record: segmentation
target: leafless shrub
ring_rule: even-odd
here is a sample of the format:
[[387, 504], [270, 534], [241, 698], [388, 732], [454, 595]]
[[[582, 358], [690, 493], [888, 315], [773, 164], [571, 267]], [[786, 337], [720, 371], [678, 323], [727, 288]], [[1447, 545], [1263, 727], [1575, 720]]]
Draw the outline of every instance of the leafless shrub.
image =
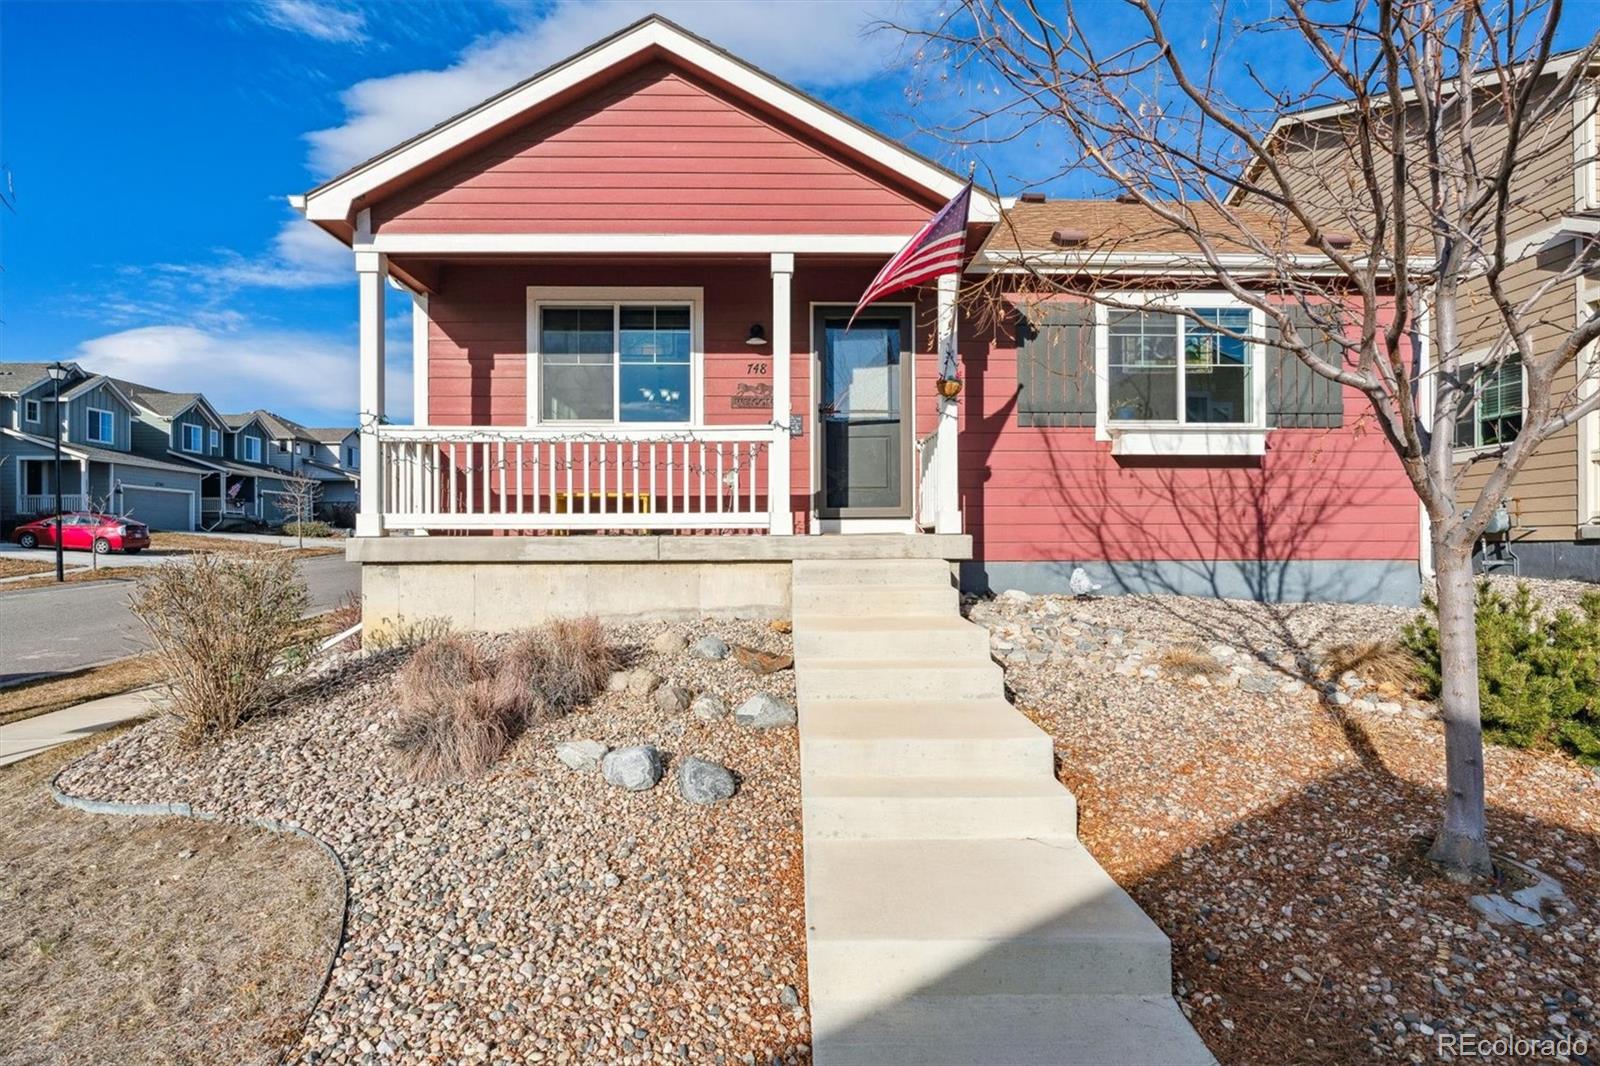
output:
[[308, 601], [306, 588], [292, 562], [280, 556], [253, 553], [202, 554], [144, 570], [131, 600], [132, 610], [149, 634], [168, 690], [168, 707], [181, 721], [180, 738], [189, 745], [226, 734], [252, 715], [268, 709], [288, 681], [310, 661], [311, 635], [300, 622]]
[[415, 781], [433, 781], [465, 776], [488, 769], [514, 740], [523, 722], [519, 709], [502, 699], [488, 665], [474, 644], [460, 636], [445, 635], [422, 643], [395, 677], [400, 716], [389, 740], [407, 777]]
[[593, 618], [552, 621], [519, 635], [498, 664], [496, 681], [503, 702], [518, 707], [528, 722], [561, 716], [600, 693], [618, 664], [614, 651], [609, 647], [603, 627]]
[[1199, 676], [1211, 677], [1225, 672], [1226, 668], [1220, 663], [1205, 649], [1193, 644], [1181, 644], [1165, 649], [1157, 660], [1160, 667], [1167, 673], [1185, 678]]
[[1336, 679], [1349, 671], [1377, 688], [1390, 690], [1396, 694], [1418, 693], [1424, 688], [1417, 661], [1410, 651], [1396, 641], [1386, 639], [1344, 642], [1330, 647], [1321, 656], [1320, 672], [1325, 678]]

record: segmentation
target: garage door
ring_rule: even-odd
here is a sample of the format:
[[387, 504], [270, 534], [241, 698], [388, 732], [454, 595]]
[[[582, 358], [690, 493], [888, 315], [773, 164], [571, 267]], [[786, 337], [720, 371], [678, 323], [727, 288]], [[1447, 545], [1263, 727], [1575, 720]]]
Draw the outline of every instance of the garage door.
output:
[[191, 530], [190, 511], [192, 496], [186, 492], [173, 492], [127, 486], [123, 486], [121, 508], [128, 516], [157, 530], [169, 530], [186, 531]]

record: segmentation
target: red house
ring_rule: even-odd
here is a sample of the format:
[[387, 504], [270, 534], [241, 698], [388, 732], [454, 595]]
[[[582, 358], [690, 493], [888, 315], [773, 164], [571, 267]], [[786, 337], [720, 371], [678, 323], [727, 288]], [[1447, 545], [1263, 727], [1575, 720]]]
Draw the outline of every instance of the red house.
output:
[[[294, 206], [353, 247], [360, 284], [362, 500], [351, 556], [363, 562], [368, 624], [434, 614], [493, 630], [572, 610], [614, 615], [786, 611], [792, 559], [852, 557], [945, 558], [957, 563], [966, 589], [1062, 590], [1076, 567], [1105, 587], [1261, 598], [1414, 601], [1418, 592], [1419, 510], [1391, 450], [1362, 416], [1366, 404], [1264, 345], [1233, 343], [1221, 330], [1250, 323], [1251, 311], [1207, 284], [1186, 246], [1130, 204], [972, 196], [967, 273], [874, 304], [846, 331], [851, 307], [876, 272], [966, 180], [660, 18], [649, 18], [308, 192]], [[385, 420], [384, 305], [403, 291], [414, 305], [414, 426]], [[1149, 296], [1150, 312], [1119, 313], [1063, 295], [1027, 296], [1026, 276], [1043, 269]], [[937, 386], [949, 352], [958, 357], [962, 392], [947, 400]], [[1166, 310], [1181, 301], [1220, 330]]]

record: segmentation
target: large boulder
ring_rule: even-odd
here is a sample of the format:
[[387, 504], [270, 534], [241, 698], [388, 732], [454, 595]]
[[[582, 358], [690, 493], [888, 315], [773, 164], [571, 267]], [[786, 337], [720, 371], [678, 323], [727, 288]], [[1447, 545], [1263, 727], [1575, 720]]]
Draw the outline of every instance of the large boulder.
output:
[[630, 791], [643, 791], [651, 789], [660, 781], [663, 771], [660, 755], [656, 748], [650, 745], [637, 745], [617, 749], [605, 755], [601, 762], [602, 774], [607, 782]]
[[677, 713], [686, 710], [689, 706], [691, 694], [687, 688], [674, 684], [665, 684], [656, 690], [654, 699], [656, 707], [660, 710], [667, 713]]
[[586, 738], [564, 741], [556, 746], [555, 753], [558, 759], [570, 769], [585, 771], [597, 769], [607, 752], [607, 746], [595, 740]]
[[783, 728], [797, 725], [797, 711], [792, 705], [765, 693], [761, 693], [744, 702], [734, 711], [734, 719], [738, 724], [757, 729]]
[[720, 638], [714, 635], [709, 635], [702, 638], [689, 648], [689, 654], [694, 657], [709, 660], [720, 660], [726, 658], [730, 653], [730, 646]]
[[678, 767], [677, 778], [680, 795], [689, 802], [700, 805], [712, 804], [732, 797], [737, 789], [733, 774], [726, 768], [716, 763], [696, 757], [687, 757]]
[[647, 696], [662, 682], [660, 676], [647, 669], [639, 668], [630, 672], [626, 683], [627, 691], [633, 696]]
[[659, 654], [668, 655], [675, 655], [680, 653], [687, 647], [687, 641], [684, 635], [676, 629], [672, 629], [663, 632], [654, 638], [650, 644], [651, 650]]
[[700, 719], [710, 721], [726, 717], [730, 711], [725, 701], [715, 694], [707, 692], [702, 694], [695, 698], [691, 706], [692, 713]]

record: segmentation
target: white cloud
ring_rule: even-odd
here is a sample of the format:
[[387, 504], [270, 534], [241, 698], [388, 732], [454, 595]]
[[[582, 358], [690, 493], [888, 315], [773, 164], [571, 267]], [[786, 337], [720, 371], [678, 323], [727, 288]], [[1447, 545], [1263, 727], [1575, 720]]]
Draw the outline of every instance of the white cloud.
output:
[[366, 20], [363, 12], [310, 0], [266, 0], [258, 9], [258, 16], [268, 24], [286, 31], [300, 33], [325, 42], [336, 43], [358, 43], [366, 40]]
[[651, 12], [659, 13], [782, 78], [815, 87], [855, 84], [882, 74], [898, 43], [892, 35], [869, 33], [875, 18], [914, 18], [933, 9], [924, 4], [890, 6], [887, 0], [840, 0], [822, 5], [813, 0], [652, 0], [559, 0], [511, 32], [482, 38], [470, 45], [453, 65], [441, 70], [414, 71], [359, 82], [341, 94], [348, 119], [340, 126], [308, 133], [311, 169], [322, 175], [331, 175], [367, 159], [517, 83]]
[[353, 283], [355, 279], [351, 249], [339, 240], [313, 224], [296, 217], [284, 222], [274, 238], [271, 252], [262, 258], [248, 259], [231, 252], [226, 261], [213, 270], [219, 280], [239, 287], [300, 288]]
[[[189, 325], [161, 325], [130, 329], [82, 342], [72, 357], [90, 369], [172, 391], [204, 393], [217, 409], [228, 412], [264, 407], [297, 419], [338, 424], [354, 423], [358, 406], [358, 367], [355, 345], [338, 337], [301, 331], [268, 331], [212, 332]], [[387, 388], [391, 417], [402, 421], [409, 417], [411, 394], [410, 372], [402, 351], [388, 361]]]

